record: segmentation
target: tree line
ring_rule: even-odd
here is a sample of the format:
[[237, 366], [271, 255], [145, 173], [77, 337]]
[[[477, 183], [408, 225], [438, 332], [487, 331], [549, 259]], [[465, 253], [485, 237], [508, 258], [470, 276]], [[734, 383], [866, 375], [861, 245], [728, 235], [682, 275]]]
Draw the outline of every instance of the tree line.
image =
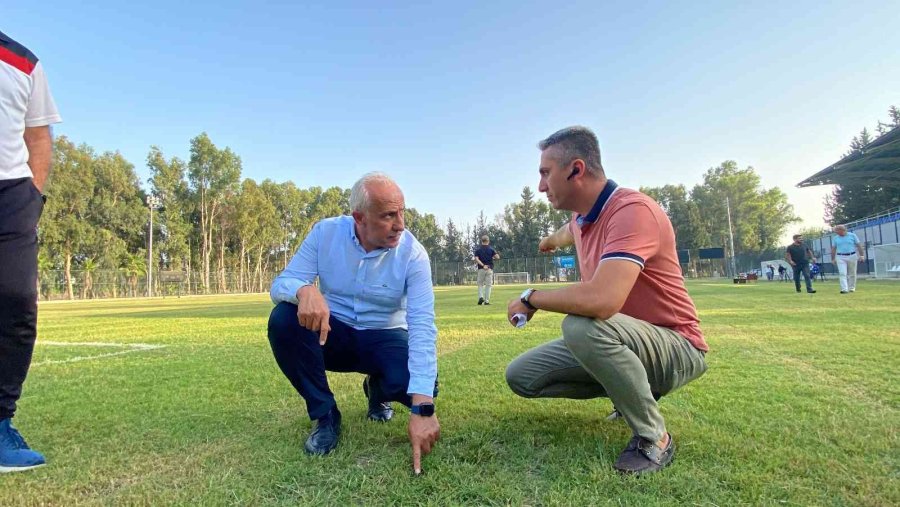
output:
[[[349, 213], [349, 189], [312, 187], [302, 189], [292, 182], [259, 181], [242, 177], [242, 158], [228, 147], [218, 148], [204, 132], [190, 140], [190, 155], [187, 160], [166, 156], [156, 145], [150, 148], [146, 161], [150, 176], [144, 189], [133, 165], [117, 152], [96, 153], [88, 144], [75, 144], [64, 135], [55, 140], [54, 169], [45, 191], [49, 196], [39, 228], [40, 272], [59, 271], [64, 279], [65, 296], [74, 299], [76, 284], [83, 297], [93, 297], [94, 274], [112, 271], [122, 274], [127, 282], [125, 290], [135, 296], [139, 279], [152, 267], [154, 273], [182, 273], [205, 293], [223, 289], [226, 277], [236, 277], [233, 291], [265, 291], [272, 273], [284, 268], [315, 222], [323, 218]], [[759, 178], [752, 168], [740, 169], [731, 160], [707, 172], [703, 182], [688, 192], [683, 184], [641, 189], [658, 200], [671, 218], [677, 232], [679, 249], [724, 245], [727, 237], [726, 196], [730, 199], [737, 251], [757, 251], [774, 246], [789, 223], [796, 220], [784, 194], [779, 189], [761, 189]], [[525, 186], [518, 201], [505, 205], [502, 212], [490, 218], [482, 211], [474, 224], [461, 225], [449, 217], [443, 226], [435, 215], [411, 208], [406, 211], [406, 225], [426, 249], [434, 262], [468, 262], [482, 235], [489, 235], [493, 246], [506, 258], [537, 256], [538, 241], [569, 220], [570, 213], [553, 209]], [[154, 197], [159, 206], [153, 213], [153, 256], [148, 265], [148, 196]]]
[[752, 167], [740, 168], [736, 162], [728, 160], [704, 173], [703, 181], [689, 190], [682, 184], [657, 187], [642, 187], [641, 191], [654, 198], [668, 214], [675, 230], [677, 248], [691, 251], [691, 258], [696, 259], [698, 249], [709, 247], [722, 247], [730, 251], [729, 222], [729, 210], [734, 240], [734, 254], [757, 256], [778, 249], [781, 243], [780, 239], [790, 225], [799, 221], [785, 193], [776, 187], [766, 189], [762, 186], [760, 177]]
[[[80, 297], [91, 297], [96, 273], [113, 270], [126, 276], [128, 293], [136, 293], [139, 278], [148, 271], [148, 195], [155, 198], [153, 229], [154, 247], [151, 262], [153, 272], [182, 272], [207, 293], [214, 287], [225, 287], [226, 274], [236, 274], [238, 291], [265, 291], [271, 273], [283, 269], [317, 220], [349, 213], [349, 189], [312, 187], [302, 189], [292, 182], [257, 181], [242, 177], [242, 159], [228, 147], [220, 148], [204, 132], [190, 140], [190, 158], [167, 157], [157, 146], [151, 147], [145, 161], [151, 175], [144, 190], [132, 164], [117, 152], [96, 153], [88, 144], [75, 144], [64, 135], [55, 140], [54, 169], [45, 191], [49, 195], [39, 229], [39, 270], [43, 273], [57, 270], [63, 273], [66, 297], [74, 299], [76, 283], [81, 291]], [[563, 223], [568, 216], [535, 199], [534, 193], [526, 186], [520, 202], [507, 205], [503, 213], [488, 221], [483, 212], [475, 225], [461, 226], [449, 218], [443, 228], [435, 215], [411, 208], [406, 211], [406, 225], [436, 261], [455, 261], [468, 259], [481, 234], [489, 234], [496, 248], [511, 252], [536, 252], [539, 239]]]

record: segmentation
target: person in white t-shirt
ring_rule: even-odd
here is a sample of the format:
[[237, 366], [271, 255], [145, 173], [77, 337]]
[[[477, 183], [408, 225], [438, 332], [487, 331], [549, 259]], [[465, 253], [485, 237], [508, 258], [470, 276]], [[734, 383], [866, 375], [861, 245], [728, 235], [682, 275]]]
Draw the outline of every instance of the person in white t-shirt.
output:
[[27, 470], [46, 464], [44, 456], [32, 450], [11, 423], [31, 361], [36, 335], [37, 313], [37, 226], [45, 199], [42, 192], [51, 168], [53, 142], [50, 126], [61, 121], [50, 92], [41, 62], [32, 52], [0, 31], [0, 267], [0, 384], [0, 473]]

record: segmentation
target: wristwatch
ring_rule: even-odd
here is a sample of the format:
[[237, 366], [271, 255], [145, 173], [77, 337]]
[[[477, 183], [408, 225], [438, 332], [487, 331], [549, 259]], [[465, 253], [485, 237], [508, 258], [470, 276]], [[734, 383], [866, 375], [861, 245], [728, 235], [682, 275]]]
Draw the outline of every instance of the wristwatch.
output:
[[411, 405], [411, 412], [412, 414], [424, 417], [432, 417], [435, 413], [435, 405], [432, 403], [424, 403], [417, 405]]
[[521, 293], [520, 300], [525, 306], [531, 310], [537, 310], [537, 308], [530, 303], [529, 299], [534, 292], [537, 290], [533, 288], [529, 288]]

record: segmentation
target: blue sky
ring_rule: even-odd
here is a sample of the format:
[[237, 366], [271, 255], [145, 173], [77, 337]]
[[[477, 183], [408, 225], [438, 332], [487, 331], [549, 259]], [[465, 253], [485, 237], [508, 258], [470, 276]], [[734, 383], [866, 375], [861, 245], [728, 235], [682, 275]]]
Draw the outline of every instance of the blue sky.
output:
[[757, 169], [765, 187], [782, 187], [808, 226], [821, 224], [823, 188], [795, 189], [794, 184], [838, 159], [856, 132], [886, 118], [889, 105], [900, 105], [900, 9], [895, 2], [770, 2], [568, 2], [563, 5], [528, 1], [458, 2], [319, 2], [300, 5], [294, 2], [75, 2], [5, 3], [0, 29], [32, 49], [43, 61], [64, 122], [56, 131], [100, 150], [120, 150], [146, 182], [145, 158], [150, 145], [159, 145], [166, 155], [187, 158], [190, 138], [205, 130], [219, 147], [229, 146], [243, 158], [244, 177], [294, 181], [301, 186], [349, 186], [364, 172], [381, 169], [394, 176], [406, 193], [408, 206], [470, 224], [482, 209], [489, 218], [517, 199], [523, 186], [537, 187], [538, 140], [560, 128], [578, 123], [592, 127], [599, 135], [606, 174], [626, 186], [698, 183], [706, 170], [729, 158]]

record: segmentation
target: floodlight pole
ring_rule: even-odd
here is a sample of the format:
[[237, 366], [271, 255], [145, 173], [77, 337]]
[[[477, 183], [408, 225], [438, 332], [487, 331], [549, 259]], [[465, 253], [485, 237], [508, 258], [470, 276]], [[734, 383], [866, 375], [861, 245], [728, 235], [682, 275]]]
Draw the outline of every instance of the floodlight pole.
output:
[[729, 198], [726, 195], [726, 207], [728, 219], [729, 233], [730, 243], [731, 257], [731, 261], [732, 277], [737, 276], [735, 255], [734, 238], [733, 232]]
[[146, 200], [149, 210], [149, 232], [148, 236], [149, 240], [148, 255], [148, 271], [147, 296], [152, 298], [152, 280], [153, 258], [153, 213], [154, 209], [158, 209], [160, 205], [160, 199], [157, 197], [152, 195], [148, 195]]

